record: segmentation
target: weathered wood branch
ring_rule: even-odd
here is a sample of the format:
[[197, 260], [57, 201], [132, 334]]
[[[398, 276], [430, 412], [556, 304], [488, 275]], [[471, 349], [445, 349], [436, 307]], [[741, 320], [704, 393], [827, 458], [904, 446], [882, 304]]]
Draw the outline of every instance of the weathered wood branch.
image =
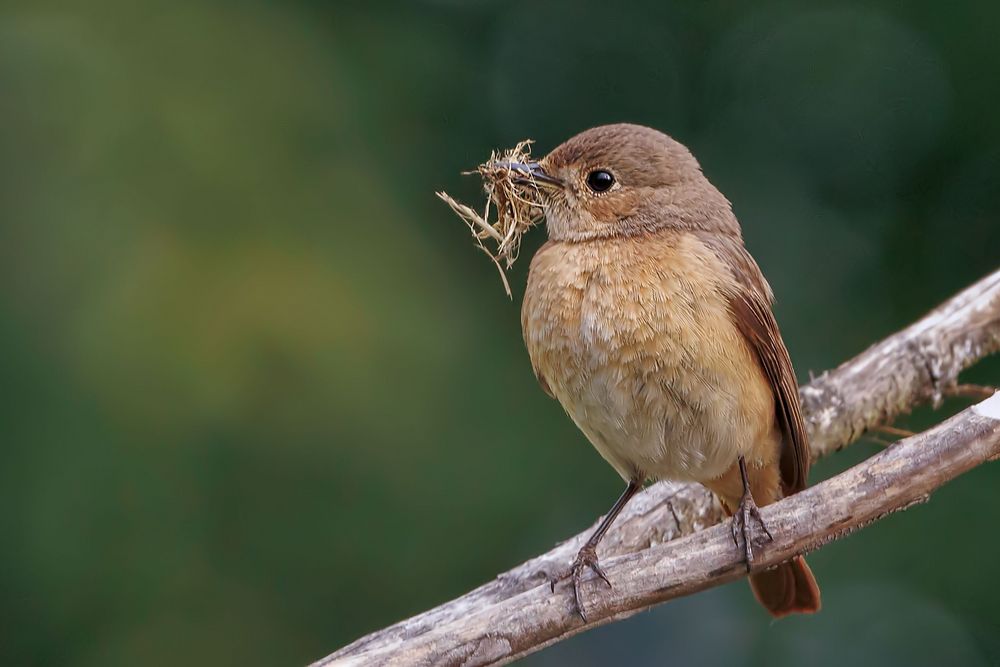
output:
[[[604, 566], [615, 587], [610, 590], [591, 577], [586, 603], [590, 622], [584, 623], [576, 613], [571, 587], [563, 584], [552, 594], [546, 584], [469, 613], [460, 620], [437, 626], [404, 642], [379, 645], [366, 652], [337, 659], [360, 664], [469, 665], [504, 663], [593, 626], [628, 617], [652, 605], [746, 576], [745, 567], [726, 525], [719, 525], [658, 546], [604, 561]], [[932, 491], [962, 473], [986, 461], [1000, 457], [1000, 393], [924, 433], [902, 441], [841, 474], [762, 511], [762, 517], [776, 538], [758, 555], [760, 568], [775, 565], [795, 554], [812, 550], [889, 514], [925, 500]]]
[[[362, 638], [315, 664], [497, 664], [509, 661], [597, 625], [628, 616], [657, 603], [732, 580], [746, 573], [725, 527], [706, 529], [721, 520], [721, 511], [701, 486], [662, 482], [649, 487], [632, 501], [602, 543], [601, 559], [615, 587], [612, 591], [590, 578], [584, 583], [589, 622], [584, 623], [574, 611], [571, 588], [563, 583], [550, 593], [546, 577], [564, 572], [589, 530], [455, 600]], [[800, 389], [814, 459], [851, 444], [869, 428], [885, 424], [924, 401], [939, 405], [944, 395], [953, 392], [960, 372], [981, 358], [1000, 349], [1000, 274], [997, 270], [914, 323]], [[764, 516], [776, 539], [760, 552], [758, 567], [768, 567], [923, 499], [937, 487], [974, 466], [1000, 454], [1000, 396], [995, 396], [926, 432], [902, 441], [846, 472], [764, 510]]]

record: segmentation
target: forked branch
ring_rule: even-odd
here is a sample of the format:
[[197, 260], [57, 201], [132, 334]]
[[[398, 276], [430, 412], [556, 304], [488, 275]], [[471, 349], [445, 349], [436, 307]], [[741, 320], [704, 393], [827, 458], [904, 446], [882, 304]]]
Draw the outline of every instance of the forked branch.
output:
[[[602, 543], [601, 560], [615, 588], [611, 590], [592, 578], [584, 582], [588, 623], [576, 615], [571, 587], [563, 584], [550, 593], [546, 577], [565, 570], [589, 531], [584, 532], [461, 597], [362, 638], [319, 661], [316, 665], [351, 664], [462, 665], [503, 664], [594, 626], [629, 616], [658, 603], [715, 586], [745, 575], [739, 552], [733, 546], [726, 527], [716, 526], [722, 514], [709, 493], [699, 486], [660, 482], [635, 497]], [[814, 459], [848, 445], [872, 427], [891, 423], [897, 416], [926, 401], [938, 406], [945, 396], [956, 392], [958, 373], [985, 356], [1000, 350], [1000, 274], [998, 270], [949, 300], [923, 318], [800, 389]], [[926, 499], [939, 486], [981, 463], [1000, 457], [1000, 395], [995, 395], [922, 434], [902, 440], [850, 470], [761, 511], [776, 539], [759, 553], [757, 566], [765, 568], [842, 536], [889, 513]]]

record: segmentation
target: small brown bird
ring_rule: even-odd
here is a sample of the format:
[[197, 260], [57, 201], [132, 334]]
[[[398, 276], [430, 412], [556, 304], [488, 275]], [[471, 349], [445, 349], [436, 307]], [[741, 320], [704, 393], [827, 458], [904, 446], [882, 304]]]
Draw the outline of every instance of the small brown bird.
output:
[[[548, 239], [532, 260], [522, 311], [523, 334], [531, 363], [543, 389], [557, 400], [598, 451], [627, 482], [627, 487], [578, 555], [571, 570], [578, 610], [585, 617], [580, 595], [581, 575], [588, 567], [609, 583], [596, 557], [596, 547], [620, 511], [649, 478], [700, 482], [717, 495], [732, 520], [732, 533], [751, 570], [754, 538], [752, 520], [771, 538], [756, 509], [805, 488], [810, 459], [793, 368], [772, 312], [773, 292], [745, 247], [729, 201], [707, 180], [689, 149], [661, 132], [642, 126], [620, 124], [592, 128], [566, 141], [537, 163], [510, 163], [512, 169], [534, 182], [543, 192]], [[774, 617], [820, 609], [820, 591], [805, 560], [799, 556], [775, 569], [751, 573], [750, 584], [757, 599]]]

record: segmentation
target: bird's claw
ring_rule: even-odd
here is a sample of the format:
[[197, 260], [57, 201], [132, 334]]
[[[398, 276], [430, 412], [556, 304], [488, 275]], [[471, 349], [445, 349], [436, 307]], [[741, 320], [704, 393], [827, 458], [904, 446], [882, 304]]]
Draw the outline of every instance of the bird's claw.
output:
[[[731, 532], [734, 543], [737, 548], [741, 548], [741, 541], [747, 572], [750, 572], [754, 557], [753, 552], [753, 544], [755, 543], [759, 546], [773, 541], [773, 537], [760, 515], [759, 509], [750, 494], [746, 493], [742, 498], [739, 505], [733, 515], [731, 525]], [[751, 524], [754, 519], [764, 535], [755, 537]]]
[[[571, 575], [574, 591], [574, 595], [578, 613], [586, 623], [587, 619], [581, 595], [582, 576], [586, 568], [590, 569], [602, 579], [611, 589], [612, 585], [606, 573], [599, 564], [595, 547], [591, 545], [585, 545], [579, 552], [571, 568]], [[554, 582], [551, 587], [554, 589]]]

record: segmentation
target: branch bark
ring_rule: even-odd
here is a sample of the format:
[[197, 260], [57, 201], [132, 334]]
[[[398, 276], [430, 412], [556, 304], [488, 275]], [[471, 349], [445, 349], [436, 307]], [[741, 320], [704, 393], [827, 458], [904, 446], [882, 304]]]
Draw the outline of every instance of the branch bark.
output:
[[[590, 577], [585, 584], [586, 624], [575, 614], [571, 587], [564, 583], [550, 593], [547, 577], [564, 573], [589, 529], [459, 598], [360, 639], [314, 664], [503, 664], [594, 626], [632, 615], [652, 605], [729, 581], [746, 574], [726, 527], [716, 526], [722, 513], [710, 494], [698, 485], [661, 482], [649, 487], [631, 502], [602, 543], [601, 560], [615, 587], [611, 590]], [[996, 271], [955, 296], [911, 326], [895, 334], [800, 389], [814, 459], [841, 449], [875, 426], [890, 423], [899, 415], [928, 400], [936, 406], [955, 388], [959, 372], [1000, 348], [1000, 271]], [[968, 469], [1000, 454], [1000, 395], [996, 395], [922, 434], [908, 438], [840, 475], [762, 510], [776, 540], [759, 553], [759, 567], [765, 568], [837, 538], [884, 515], [925, 499], [931, 491]]]

